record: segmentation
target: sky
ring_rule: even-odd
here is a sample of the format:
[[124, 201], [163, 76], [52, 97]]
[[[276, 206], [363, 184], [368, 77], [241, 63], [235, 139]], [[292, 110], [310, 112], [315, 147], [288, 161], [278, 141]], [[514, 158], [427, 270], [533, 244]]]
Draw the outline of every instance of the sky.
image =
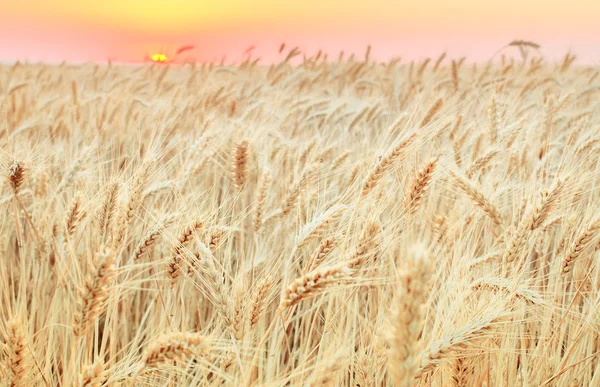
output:
[[[600, 1], [582, 0], [340, 0], [34, 0], [0, 0], [0, 61], [89, 62], [138, 62], [155, 53], [163, 53], [171, 59], [205, 61], [224, 60], [231, 62], [243, 60], [248, 54], [265, 62], [281, 59], [278, 49], [284, 41], [289, 48], [296, 46], [309, 55], [321, 50], [336, 58], [341, 51], [362, 56], [371, 44], [371, 58], [384, 61], [398, 56], [409, 60], [436, 56], [445, 50], [453, 57], [465, 56], [472, 61], [487, 60], [513, 39], [529, 40], [540, 44], [542, 54], [550, 59], [558, 58], [568, 51], [574, 52], [581, 63], [600, 65]], [[175, 53], [178, 48], [188, 44], [195, 47], [176, 58]], [[517, 49], [513, 48], [501, 52], [516, 55]]]

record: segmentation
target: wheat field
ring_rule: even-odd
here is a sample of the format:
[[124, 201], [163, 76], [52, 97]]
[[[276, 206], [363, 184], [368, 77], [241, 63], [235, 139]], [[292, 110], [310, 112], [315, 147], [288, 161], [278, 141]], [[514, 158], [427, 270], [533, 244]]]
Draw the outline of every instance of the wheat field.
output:
[[398, 60], [382, 63], [366, 58], [329, 59], [322, 54], [304, 58], [294, 49], [284, 61], [270, 66], [248, 61], [236, 65], [204, 64], [126, 66], [110, 64], [54, 65], [20, 64], [0, 66], [0, 346], [0, 386], [600, 386], [600, 260], [600, 165], [600, 80], [598, 68], [579, 66], [571, 54], [559, 62], [498, 56], [487, 63], [472, 64], [445, 56], [409, 63]]

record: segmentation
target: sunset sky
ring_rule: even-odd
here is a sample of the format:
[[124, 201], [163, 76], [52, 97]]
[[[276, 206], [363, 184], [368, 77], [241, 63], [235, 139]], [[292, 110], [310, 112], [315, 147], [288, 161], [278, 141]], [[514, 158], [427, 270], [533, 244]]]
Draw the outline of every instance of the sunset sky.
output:
[[557, 1], [549, 0], [451, 0], [303, 0], [68, 0], [0, 0], [0, 61], [22, 60], [56, 62], [63, 61], [141, 61], [147, 55], [161, 51], [170, 56], [182, 45], [195, 45], [195, 49], [186, 53], [185, 57], [200, 60], [218, 60], [225, 56], [228, 61], [239, 61], [248, 47], [255, 46], [253, 56], [261, 56], [266, 61], [278, 59], [277, 49], [283, 41], [289, 47], [296, 46], [310, 54], [321, 49], [336, 57], [341, 50], [363, 55], [368, 44], [372, 45], [372, 57], [383, 60], [398, 56], [413, 59], [437, 55], [446, 49], [453, 56], [465, 56], [473, 60], [485, 60], [513, 39], [532, 40], [542, 45], [542, 53], [549, 58], [554, 58], [570, 50], [577, 54], [580, 62], [600, 65], [600, 1], [582, 0]]

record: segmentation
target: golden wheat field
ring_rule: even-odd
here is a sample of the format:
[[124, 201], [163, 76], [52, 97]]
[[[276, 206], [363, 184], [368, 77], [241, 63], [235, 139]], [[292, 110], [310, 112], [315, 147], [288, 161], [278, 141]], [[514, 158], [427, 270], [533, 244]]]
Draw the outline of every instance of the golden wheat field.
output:
[[558, 63], [500, 57], [476, 65], [443, 56], [419, 62], [375, 62], [367, 58], [330, 60], [320, 55], [300, 59], [293, 50], [286, 61], [270, 66], [248, 61], [235, 65], [5, 65], [0, 68], [0, 346], [0, 386], [600, 386], [600, 164], [600, 70], [579, 65], [571, 54]]

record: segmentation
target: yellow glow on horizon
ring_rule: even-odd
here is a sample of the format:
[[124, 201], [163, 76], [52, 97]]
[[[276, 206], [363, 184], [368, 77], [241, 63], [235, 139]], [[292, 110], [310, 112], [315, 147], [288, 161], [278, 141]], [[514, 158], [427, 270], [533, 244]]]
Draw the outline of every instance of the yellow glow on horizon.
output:
[[0, 2], [0, 15], [35, 15], [41, 19], [60, 21], [78, 21], [82, 23], [98, 23], [108, 27], [116, 27], [152, 33], [178, 32], [216, 28], [236, 28], [242, 30], [251, 26], [263, 26], [267, 29], [276, 25], [310, 28], [315, 25], [337, 24], [375, 26], [384, 23], [389, 25], [414, 24], [419, 25], [426, 24], [431, 28], [437, 30], [465, 23], [485, 26], [492, 24], [504, 25], [508, 23], [550, 23], [560, 21], [574, 25], [595, 21], [600, 13], [600, 3], [587, 0], [572, 0], [568, 2], [548, 2], [544, 0], [533, 0], [526, 2], [519, 0], [490, 1], [470, 0], [457, 0], [450, 2], [443, 0], [409, 0], [403, 1], [381, 0], [305, 0], [301, 1], [287, 0], [114, 0], [92, 1], [70, 0], [21, 0]]

